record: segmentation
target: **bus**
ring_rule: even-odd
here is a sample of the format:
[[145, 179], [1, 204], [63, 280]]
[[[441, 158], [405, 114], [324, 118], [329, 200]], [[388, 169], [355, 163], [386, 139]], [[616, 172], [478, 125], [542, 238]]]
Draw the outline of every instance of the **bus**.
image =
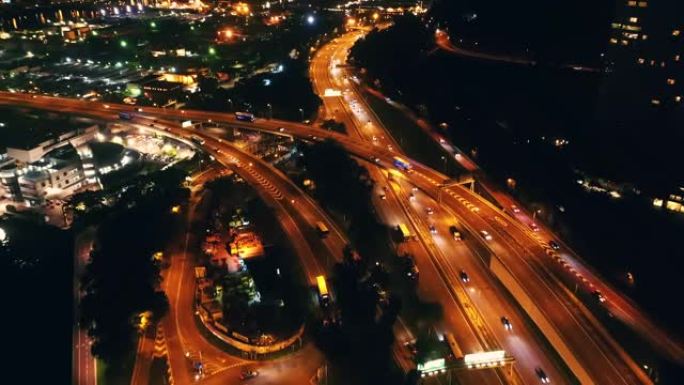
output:
[[325, 224], [322, 222], [320, 221], [316, 223], [316, 228], [318, 232], [321, 237], [325, 237], [329, 234], [329, 230]]
[[199, 145], [204, 145], [205, 141], [205, 140], [197, 136], [193, 135], [191, 137], [190, 135], [190, 140]]
[[412, 235], [408, 228], [405, 224], [402, 223], [397, 226], [397, 227], [400, 232], [402, 237], [402, 241], [406, 241], [410, 239]]
[[447, 332], [444, 332], [448, 344], [450, 348], [452, 354], [455, 359], [459, 359], [465, 357], [454, 337], [451, 333]]
[[412, 165], [407, 161], [400, 157], [397, 156], [393, 157], [393, 164], [398, 168], [405, 171], [409, 171], [412, 169]]
[[322, 307], [324, 307], [328, 305], [329, 301], [329, 294], [325, 277], [322, 275], [320, 275], [316, 277], [317, 288], [318, 290], [319, 301]]
[[235, 112], [235, 118], [240, 121], [254, 122], [253, 121], [255, 120], [254, 114], [246, 112]]

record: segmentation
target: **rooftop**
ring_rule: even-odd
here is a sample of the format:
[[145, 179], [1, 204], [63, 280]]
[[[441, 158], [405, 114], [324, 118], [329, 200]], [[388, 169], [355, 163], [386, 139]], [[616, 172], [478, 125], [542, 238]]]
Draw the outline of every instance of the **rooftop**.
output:
[[87, 127], [89, 125], [82, 121], [77, 121], [70, 118], [58, 117], [57, 115], [50, 113], [39, 112], [32, 110], [13, 108], [0, 107], [0, 148], [5, 149], [9, 147], [21, 149], [29, 149], [47, 140], [54, 139], [67, 132]]

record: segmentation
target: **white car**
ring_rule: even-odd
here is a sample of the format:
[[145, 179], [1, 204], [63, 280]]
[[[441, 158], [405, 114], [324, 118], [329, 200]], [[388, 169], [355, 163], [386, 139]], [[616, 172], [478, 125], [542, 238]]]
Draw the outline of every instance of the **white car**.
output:
[[485, 230], [481, 230], [480, 233], [484, 240], [485, 239], [486, 241], [490, 241], [492, 240], [492, 236]]
[[510, 321], [507, 317], [503, 316], [501, 317], [501, 321], [505, 329], [509, 331], [512, 330], [512, 325]]

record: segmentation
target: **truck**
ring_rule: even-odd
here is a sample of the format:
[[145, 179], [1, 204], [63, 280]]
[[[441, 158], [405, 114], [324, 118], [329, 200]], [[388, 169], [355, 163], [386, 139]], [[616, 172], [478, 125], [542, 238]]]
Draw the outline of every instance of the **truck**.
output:
[[131, 120], [133, 119], [133, 115], [131, 113], [127, 112], [119, 112], [118, 117], [119, 115], [119, 119], [124, 120]]
[[408, 228], [405, 224], [402, 223], [397, 226], [397, 228], [400, 233], [402, 242], [403, 241], [406, 241], [410, 239], [412, 236], [412, 235]]
[[322, 222], [320, 221], [316, 223], [316, 229], [319, 234], [320, 237], [324, 238], [329, 234], [329, 230], [325, 224]]
[[327, 287], [326, 279], [324, 275], [320, 275], [316, 277], [319, 300], [321, 307], [326, 307], [329, 302], [329, 293]]
[[187, 128], [192, 127], [192, 121], [188, 120], [181, 122], [181, 127], [183, 128]]

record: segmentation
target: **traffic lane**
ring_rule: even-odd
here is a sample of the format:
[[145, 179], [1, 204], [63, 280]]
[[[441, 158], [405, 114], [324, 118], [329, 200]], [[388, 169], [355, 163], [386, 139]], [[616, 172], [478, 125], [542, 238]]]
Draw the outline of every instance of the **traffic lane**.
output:
[[[684, 363], [684, 346], [675, 338], [668, 337], [666, 332], [662, 328], [658, 327], [652, 319], [643, 317], [636, 304], [629, 298], [618, 291], [590, 267], [583, 262], [570, 248], [563, 244], [563, 252], [548, 250], [548, 243], [552, 240], [562, 243], [549, 229], [537, 223], [519, 207], [513, 199], [496, 190], [498, 200], [504, 203], [506, 209], [512, 211], [514, 204], [518, 209], [518, 213], [512, 212], [513, 219], [506, 218], [513, 227], [520, 234], [516, 238], [522, 244], [529, 248], [531, 255], [536, 258], [538, 264], [554, 276], [559, 278], [566, 288], [572, 289], [578, 287], [590, 294], [596, 290], [600, 291], [606, 300], [602, 305], [616, 317], [642, 335], [646, 336], [653, 344], [663, 349], [677, 361]], [[632, 369], [641, 372], [637, 364], [631, 363]], [[590, 310], [584, 307], [583, 312], [593, 317]], [[603, 328], [602, 324], [595, 327]], [[626, 354], [622, 351], [620, 355]], [[534, 229], [532, 223], [536, 225]]]
[[[311, 283], [315, 281], [315, 276], [324, 275], [327, 269], [331, 267], [334, 262], [342, 259], [342, 253], [346, 240], [337, 227], [313, 201], [310, 197], [300, 190], [281, 172], [267, 165], [261, 160], [237, 149], [233, 146], [223, 141], [219, 142], [209, 135], [198, 133], [223, 151], [213, 154], [234, 167], [235, 171], [246, 179], [251, 181], [253, 186], [262, 186], [263, 188], [257, 189], [267, 201], [283, 209], [291, 218], [298, 219], [296, 225], [290, 224], [288, 228], [291, 235], [301, 231], [302, 237], [296, 237], [301, 240], [305, 237], [308, 241], [295, 242], [295, 247], [299, 246], [303, 253], [309, 257], [305, 262]], [[319, 221], [326, 223], [332, 231], [330, 235], [324, 239], [320, 238], [315, 229], [315, 224]], [[324, 265], [319, 265], [314, 255], [325, 256]], [[309, 244], [312, 251], [306, 251], [304, 244]], [[280, 223], [290, 223], [286, 219]], [[294, 227], [298, 227], [300, 231], [296, 231]]]
[[[374, 127], [371, 124], [358, 123], [353, 119], [359, 117], [355, 114], [346, 114], [350, 118], [348, 119], [354, 126], [355, 130], [349, 133], [353, 135], [356, 131], [358, 137], [362, 137], [362, 138], [366, 136], [358, 126], [361, 125], [366, 129]], [[482, 376], [488, 377], [489, 379], [485, 381], [490, 381], [497, 376], [492, 373], [487, 373], [483, 372], [478, 374], [478, 378], [482, 381]], [[378, 175], [373, 178], [377, 180], [381, 179], [385, 179], [386, 177], [383, 172], [378, 172]], [[393, 191], [390, 195], [388, 190], [386, 192], [393, 198], [390, 200], [394, 201], [395, 195], [399, 192]], [[478, 342], [472, 345], [473, 346], [477, 345], [478, 347], [476, 351], [483, 351]], [[373, 141], [375, 145], [378, 145], [378, 139], [376, 139], [376, 135], [372, 135], [374, 140]], [[344, 104], [340, 98], [335, 98], [338, 103], [337, 105]], [[401, 187], [397, 184], [387, 183], [393, 186], [393, 190], [394, 190], [394, 187]], [[336, 108], [332, 106], [333, 104], [332, 102], [328, 102], [327, 105], [332, 107], [327, 107], [330, 108]], [[384, 140], [384, 135], [378, 131], [377, 135], [383, 137]], [[463, 318], [464, 323], [467, 323], [464, 316], [461, 314]], [[342, 105], [341, 107], [346, 109], [346, 106]], [[456, 335], [460, 335], [460, 333], [455, 333]], [[495, 379], [498, 381], [501, 379], [497, 378]], [[402, 221], [407, 223], [410, 221]], [[451, 317], [453, 321], [453, 313]], [[469, 329], [460, 329], [463, 330], [470, 330]], [[427, 259], [432, 258], [428, 256]], [[474, 335], [472, 339], [475, 339]], [[358, 113], [360, 111], [355, 111]], [[329, 100], [333, 98], [329, 98]], [[427, 250], [425, 253], [427, 254]], [[349, 125], [346, 126], [349, 127]], [[400, 199], [402, 198], [397, 198]], [[419, 268], [420, 270], [420, 265]], [[369, 122], [370, 123], [370, 119]]]
[[[443, 307], [444, 317], [439, 328], [442, 332], [447, 330], [452, 332], [459, 345], [463, 346], [466, 351], [482, 351], [482, 346], [472, 331], [468, 321], [450, 291], [448, 286], [437, 271], [439, 268], [434, 262], [421, 242], [414, 240], [399, 244], [399, 253], [406, 252], [413, 256], [421, 274], [418, 280], [418, 294], [423, 301], [441, 303]], [[413, 227], [406, 218], [402, 208], [394, 197], [395, 191], [391, 188], [385, 201], [376, 196], [378, 211], [384, 222], [393, 227], [403, 222], [412, 228]], [[482, 372], [475, 376], [477, 381], [464, 383], [482, 383], [495, 384], [500, 382], [495, 373]], [[384, 173], [376, 168], [374, 178], [380, 178]]]
[[[270, 124], [279, 124], [277, 122], [273, 122]], [[291, 128], [295, 126], [293, 125], [294, 126], [290, 126], [290, 129], [293, 129]], [[433, 183], [436, 183], [436, 181], [433, 181]]]
[[[519, 254], [518, 248], [510, 244], [506, 238], [507, 233], [500, 232], [477, 215], [469, 215], [469, 223], [476, 229], [489, 231], [493, 237], [492, 241], [485, 242], [492, 250], [506, 265], [547, 317], [561, 334], [572, 349], [577, 359], [586, 367], [591, 367], [592, 377], [599, 383], [633, 383], [628, 380], [632, 376], [628, 373], [623, 373], [614, 366], [613, 362], [597, 344], [596, 335], [589, 335], [586, 329], [588, 325], [577, 319], [575, 314], [568, 308], [569, 303], [565, 302], [559, 295], [556, 288], [549, 286], [547, 282], [539, 277], [540, 272], [529, 268], [527, 260], [524, 255]], [[449, 195], [444, 193], [444, 202], [449, 201], [457, 214], [466, 215], [465, 207]], [[522, 277], [527, 277], [523, 281]]]
[[[271, 192], [255, 186], [260, 186], [261, 182], [253, 172], [246, 171], [249, 163], [249, 161], [243, 159], [242, 162], [246, 166], [234, 167], [234, 170], [253, 186], [265, 201], [269, 202], [275, 209], [275, 213], [289, 238], [296, 252], [299, 256], [310, 284], [315, 283], [315, 277], [319, 275], [324, 275], [326, 271], [325, 265], [320, 263], [316, 255], [325, 249], [319, 239], [312, 243], [308, 242], [307, 239], [313, 239], [313, 235], [312, 225], [307, 223], [303, 226], [299, 210], [292, 210], [292, 200], [297, 200], [286, 191], [280, 190], [283, 194], [283, 201], [288, 202], [284, 204], [273, 197]], [[231, 149], [224, 147], [225, 153], [230, 153]], [[228, 165], [230, 165], [230, 159], [224, 159]], [[263, 175], [257, 171], [259, 175]]]
[[[640, 381], [644, 383], [650, 383], [650, 381], [632, 359], [607, 331], [602, 324], [598, 322], [590, 311], [558, 280], [558, 276], [552, 274], [549, 270], [549, 265], [540, 261], [535, 249], [544, 252], [540, 245], [525, 234], [527, 230], [510, 221], [511, 225], [507, 232], [501, 233], [501, 238], [506, 242], [510, 249], [511, 245], [520, 247], [534, 258], [527, 258], [523, 261], [529, 264], [530, 268], [534, 269], [536, 274], [550, 286], [556, 288], [555, 294], [562, 297], [562, 302], [577, 318], [591, 335], [595, 344], [600, 347], [602, 353], [610, 359], [615, 369], [628, 381]], [[512, 236], [517, 233], [521, 235], [518, 239]], [[556, 264], [551, 264], [551, 268], [556, 267]], [[484, 207], [485, 211], [491, 208]]]
[[[467, 274], [469, 279], [467, 283], [460, 280], [469, 296], [484, 317], [486, 322], [503, 348], [517, 360], [515, 366], [526, 383], [533, 383], [538, 380], [534, 369], [539, 366], [543, 367], [550, 378], [555, 378], [554, 383], [569, 383], [556, 367], [556, 363], [548, 359], [549, 352], [544, 349], [543, 344], [529, 328], [518, 308], [510, 305], [507, 300], [508, 296], [502, 292], [503, 288], [492, 280], [475, 248], [471, 246], [475, 235], [468, 233], [464, 235], [461, 241], [454, 240], [449, 231], [449, 227], [456, 224], [456, 219], [453, 215], [437, 208], [432, 215], [428, 215], [438, 231], [433, 237], [435, 242], [447, 256], [447, 260], [455, 271], [463, 271]], [[413, 203], [418, 213], [425, 213], [425, 207], [434, 207], [434, 201], [424, 194], [418, 193]], [[513, 326], [513, 330], [509, 331], [504, 328], [501, 319], [502, 315], [507, 317]], [[466, 229], [459, 225], [458, 229], [462, 232]]]

